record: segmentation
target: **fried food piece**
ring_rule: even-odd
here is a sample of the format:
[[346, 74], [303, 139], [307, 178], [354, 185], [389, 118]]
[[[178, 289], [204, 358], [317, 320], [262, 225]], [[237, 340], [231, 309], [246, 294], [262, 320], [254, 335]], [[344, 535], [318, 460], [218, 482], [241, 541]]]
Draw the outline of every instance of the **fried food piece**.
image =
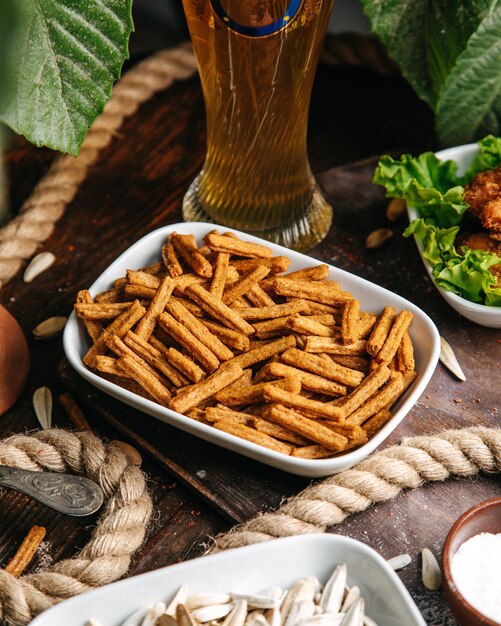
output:
[[[347, 413], [342, 409], [329, 403], [322, 402], [308, 398], [298, 394], [295, 394], [279, 388], [274, 385], [268, 384], [264, 390], [264, 398], [270, 402], [279, 404], [314, 418], [321, 417], [330, 419], [334, 421], [341, 421]], [[304, 433], [300, 433], [307, 437]]]
[[263, 245], [244, 241], [236, 238], [209, 233], [204, 239], [210, 249], [219, 252], [225, 252], [229, 254], [251, 258], [272, 257], [273, 253], [271, 249]]
[[376, 363], [390, 363], [396, 353], [404, 335], [407, 331], [414, 315], [406, 310], [404, 310], [399, 313], [395, 319], [384, 343], [381, 349], [375, 357]]
[[344, 303], [348, 300], [352, 300], [353, 296], [347, 292], [341, 290], [337, 282], [333, 281], [316, 281], [312, 282], [304, 280], [292, 279], [284, 277], [276, 277], [273, 283], [274, 292], [279, 295], [310, 300], [321, 304], [330, 305]]
[[220, 299], [221, 299], [225, 288], [228, 271], [229, 261], [229, 253], [220, 252], [217, 255], [214, 267], [212, 282], [209, 289], [210, 293]]
[[[95, 344], [102, 332], [103, 328], [102, 324], [98, 321], [90, 320], [88, 318], [84, 318], [84, 324], [88, 334]], [[93, 299], [89, 291], [85, 289], [78, 292], [76, 300], [75, 307], [78, 305], [82, 306], [83, 305], [93, 305], [94, 303]]]
[[251, 335], [255, 333], [254, 328], [243, 319], [244, 318], [225, 304], [215, 296], [199, 285], [191, 285], [186, 288], [187, 295], [199, 306], [209, 314], [213, 318], [227, 326], [246, 335]]
[[397, 314], [395, 308], [391, 306], [386, 306], [377, 321], [367, 342], [367, 346], [366, 348], [369, 355], [376, 357], [386, 340]]
[[305, 417], [299, 413], [289, 408], [280, 405], [278, 406], [273, 406], [270, 412], [269, 419], [284, 427], [331, 450], [338, 451], [343, 450], [348, 443], [348, 438], [343, 436], [320, 424], [316, 421]]
[[131, 378], [141, 385], [153, 398], [163, 406], [167, 406], [172, 396], [168, 389], [139, 362], [134, 358], [128, 355], [122, 357], [117, 361], [117, 365]]
[[469, 184], [465, 186], [465, 199], [470, 206], [470, 210], [481, 222], [484, 227], [488, 230], [491, 237], [496, 240], [501, 241], [501, 165], [493, 169], [478, 173]]
[[210, 278], [213, 274], [213, 270], [212, 266], [206, 258], [199, 251], [193, 235], [188, 235], [174, 234], [172, 238], [172, 242], [175, 250], [182, 258], [193, 270], [197, 274], [203, 277]]
[[160, 283], [158, 288], [145, 314], [139, 323], [136, 329], [136, 334], [142, 339], [147, 341], [151, 335], [157, 323], [158, 318], [163, 311], [174, 289], [175, 284], [173, 280], [170, 276], [165, 276]]
[[287, 270], [291, 262], [290, 258], [283, 256], [277, 256], [275, 257], [248, 259], [236, 259], [232, 260], [232, 266], [239, 271], [248, 271], [254, 269], [259, 265], [263, 265], [269, 268], [271, 274], [278, 274]]
[[[491, 237], [486, 233], [477, 233], [472, 235], [471, 235], [462, 241], [461, 244], [469, 248], [482, 250], [494, 253], [498, 255], [501, 259], [501, 241], [497, 241]], [[497, 281], [496, 287], [501, 289], [501, 263], [489, 266], [489, 271], [496, 277]]]
[[318, 375], [327, 379], [347, 386], [354, 387], [360, 384], [364, 378], [364, 374], [358, 370], [345, 367], [334, 362], [327, 356], [322, 354], [318, 355], [306, 353], [298, 349], [294, 348], [286, 351], [281, 354], [280, 359], [283, 363]]
[[331, 396], [337, 396], [346, 395], [347, 391], [347, 387], [339, 384], [320, 375], [305, 371], [292, 366], [277, 362], [273, 362], [266, 365], [266, 374], [275, 378], [284, 377], [282, 378], [294, 377], [301, 381], [302, 388], [312, 390], [318, 393]]
[[174, 233], [173, 233], [168, 236], [167, 241], [164, 245], [161, 250], [162, 258], [164, 264], [170, 276], [174, 278], [183, 274], [183, 270], [174, 247], [172, 240]]
[[246, 293], [262, 279], [269, 274], [270, 269], [259, 264], [259, 266], [243, 275], [225, 290], [222, 300], [226, 305], [230, 305]]
[[237, 422], [221, 420], [215, 423], [214, 427], [225, 432], [239, 437], [251, 442], [284, 454], [289, 455], [293, 449], [293, 446], [278, 440], [273, 437]]
[[366, 354], [366, 340], [359, 340], [349, 345], [345, 345], [339, 342], [337, 338], [332, 338], [311, 336], [306, 338], [306, 342], [304, 348], [306, 352], [317, 353], [327, 353], [335, 355], [353, 355], [357, 356]]
[[301, 382], [297, 377], [292, 376], [268, 383], [261, 383], [245, 386], [239, 385], [239, 388], [230, 390], [227, 388], [217, 393], [214, 397], [218, 402], [226, 406], [241, 406], [251, 404], [260, 403], [264, 401], [264, 395], [265, 385], [272, 384], [291, 392], [299, 394], [301, 390]]
[[360, 302], [355, 299], [347, 301], [344, 307], [341, 323], [341, 329], [342, 339], [344, 344], [353, 344], [357, 339], [357, 333], [358, 321], [360, 313]]

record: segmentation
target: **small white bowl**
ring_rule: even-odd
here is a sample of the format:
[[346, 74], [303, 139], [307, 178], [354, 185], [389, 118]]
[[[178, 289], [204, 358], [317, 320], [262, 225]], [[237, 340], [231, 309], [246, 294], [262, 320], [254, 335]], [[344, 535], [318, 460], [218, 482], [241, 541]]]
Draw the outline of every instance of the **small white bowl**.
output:
[[[423, 258], [423, 246], [421, 241], [414, 237], [417, 246], [426, 269], [437, 289], [443, 298], [447, 301], [449, 305], [466, 318], [480, 325], [493, 328], [501, 328], [501, 308], [489, 306], [472, 302], [435, 284], [431, 265]], [[470, 164], [478, 150], [477, 144], [470, 144], [451, 148], [435, 153], [440, 160], [452, 160], [458, 162], [458, 174], [462, 175]], [[410, 222], [419, 217], [418, 213], [414, 207], [408, 205], [407, 209]]]
[[146, 605], [169, 601], [182, 583], [188, 585], [190, 594], [217, 593], [256, 593], [273, 586], [287, 588], [301, 578], [314, 575], [324, 584], [338, 562], [345, 562], [348, 567], [348, 585], [358, 585], [366, 604], [366, 614], [382, 626], [427, 626], [401, 580], [381, 556], [371, 548], [358, 541], [338, 535], [325, 534], [293, 537], [266, 542], [203, 557], [114, 583], [72, 598], [48, 610], [31, 622], [31, 626], [84, 626], [89, 618], [97, 619], [105, 626], [118, 626], [134, 611]]
[[[168, 409], [155, 402], [143, 398], [99, 376], [85, 367], [81, 360], [90, 346], [86, 331], [73, 312], [64, 330], [64, 349], [69, 362], [82, 377], [108, 394], [142, 411], [198, 437], [285, 471], [302, 476], [319, 477], [333, 474], [356, 464], [376, 449], [399, 424], [423, 392], [435, 369], [440, 351], [439, 336], [435, 325], [423, 311], [407, 300], [394, 293], [345, 271], [329, 266], [329, 279], [338, 281], [343, 289], [349, 291], [360, 300], [363, 310], [379, 312], [387, 305], [392, 305], [398, 310], [407, 309], [415, 315], [410, 330], [414, 345], [417, 377], [410, 389], [399, 400], [393, 410], [393, 417], [364, 446], [333, 458], [313, 460], [290, 457], [229, 434]], [[143, 267], [159, 260], [161, 246], [172, 231], [184, 234], [192, 233], [200, 244], [205, 234], [214, 228], [214, 224], [196, 223], [181, 223], [161, 228], [147, 235], [132, 246], [110, 265], [89, 289], [93, 297], [101, 291], [109, 289], [115, 279], [125, 275], [126, 270]], [[233, 232], [247, 240], [268, 245], [275, 255], [287, 255], [292, 261], [289, 271], [319, 265], [319, 260], [225, 227], [226, 232]]]

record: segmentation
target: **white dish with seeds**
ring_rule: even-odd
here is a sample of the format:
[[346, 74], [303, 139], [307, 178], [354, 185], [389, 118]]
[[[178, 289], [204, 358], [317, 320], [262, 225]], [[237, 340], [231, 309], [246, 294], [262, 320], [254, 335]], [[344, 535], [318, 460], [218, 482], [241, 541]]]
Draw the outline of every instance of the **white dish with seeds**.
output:
[[[294, 474], [311, 477], [318, 477], [330, 475], [355, 465], [375, 450], [399, 424], [421, 395], [429, 381], [437, 364], [440, 348], [438, 331], [429, 317], [419, 308], [404, 298], [373, 283], [330, 265], [328, 280], [338, 281], [342, 289], [351, 292], [360, 302], [363, 310], [379, 313], [389, 304], [399, 310], [408, 309], [413, 315], [410, 332], [415, 352], [415, 368], [418, 375], [413, 384], [392, 408], [392, 417], [367, 443], [355, 449], [330, 458], [318, 459], [306, 459], [289, 456], [245, 440], [183, 415], [131, 392], [101, 377], [83, 365], [82, 358], [90, 347], [89, 340], [74, 312], [66, 324], [64, 335], [64, 347], [66, 355], [72, 366], [83, 378], [103, 391], [141, 411], [193, 435], [266, 464]], [[161, 228], [144, 237], [132, 246], [110, 265], [89, 289], [92, 296], [111, 287], [114, 280], [124, 275], [127, 269], [144, 267], [159, 260], [159, 252], [168, 235], [174, 231], [180, 234], [193, 234], [200, 246], [204, 236], [213, 229], [215, 225], [200, 223], [181, 223]], [[319, 265], [318, 260], [225, 227], [224, 232], [233, 232], [244, 240], [269, 246], [275, 256], [286, 255], [292, 260], [288, 272]]]
[[[380, 626], [427, 626], [416, 606], [398, 576], [380, 555], [360, 542], [340, 535], [323, 535], [291, 537], [228, 551], [172, 566], [115, 583], [94, 591], [86, 593], [59, 604], [41, 615], [32, 622], [32, 626], [85, 626], [91, 617], [103, 626], [121, 626], [125, 620], [135, 613], [139, 616], [146, 605], [156, 606], [160, 615], [172, 601], [182, 584], [187, 586], [189, 597], [211, 594], [220, 603], [228, 593], [233, 596], [234, 606], [246, 600], [254, 601], [266, 589], [270, 599], [277, 587], [285, 591], [302, 579], [315, 576], [323, 586], [330, 580], [323, 598], [318, 594], [314, 603], [332, 611], [300, 620], [296, 624], [304, 622], [319, 626], [334, 626], [339, 602], [336, 598], [338, 583], [345, 573], [338, 570], [336, 577], [331, 576], [337, 564], [346, 563], [346, 583], [349, 588], [358, 587], [365, 615], [369, 618], [365, 623]], [[310, 601], [304, 594], [294, 603], [296, 612], [304, 612]], [[357, 625], [357, 600], [352, 597], [348, 603], [352, 603], [350, 626]], [[255, 626], [264, 626], [265, 622], [257, 614], [250, 622]], [[287, 596], [279, 602], [281, 607], [287, 607]], [[197, 611], [197, 602], [193, 600], [191, 611]], [[346, 592], [341, 602], [346, 603]], [[130, 624], [141, 623], [138, 619]], [[349, 607], [343, 614], [348, 615]]]

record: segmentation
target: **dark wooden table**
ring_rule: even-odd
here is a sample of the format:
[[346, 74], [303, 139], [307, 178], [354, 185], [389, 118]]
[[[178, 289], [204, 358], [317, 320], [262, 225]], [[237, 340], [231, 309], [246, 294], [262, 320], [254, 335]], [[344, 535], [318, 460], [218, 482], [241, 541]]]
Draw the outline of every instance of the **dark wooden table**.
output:
[[[50, 239], [41, 249], [54, 251], [58, 261], [51, 269], [27, 286], [18, 275], [0, 293], [0, 300], [19, 321], [29, 338], [32, 360], [30, 379], [20, 401], [0, 419], [0, 437], [38, 427], [30, 401], [35, 388], [47, 384], [56, 394], [69, 389], [83, 407], [95, 431], [103, 437], [129, 439], [143, 449], [145, 471], [149, 474], [156, 510], [145, 545], [134, 560], [130, 575], [200, 555], [212, 536], [279, 504], [282, 498], [302, 490], [310, 481], [274, 470], [194, 438], [111, 400], [78, 378], [64, 361], [61, 339], [39, 343], [30, 338], [33, 326], [50, 316], [70, 314], [76, 291], [91, 284], [115, 257], [151, 229], [181, 220], [180, 208], [183, 194], [203, 163], [205, 144], [203, 103], [198, 78], [178, 83], [146, 104], [126, 123], [117, 138], [103, 153]], [[389, 224], [386, 219], [384, 193], [370, 183], [376, 155], [389, 151], [421, 151], [435, 146], [430, 113], [399, 76], [383, 76], [371, 70], [346, 66], [319, 66], [311, 108], [309, 144], [312, 166], [335, 208], [335, 221], [327, 239], [311, 253], [314, 257], [332, 263], [400, 293], [426, 310], [452, 345], [466, 373], [467, 381], [460, 384], [440, 364], [423, 396], [387, 443], [397, 443], [403, 436], [477, 424], [498, 426], [501, 410], [500, 333], [474, 325], [455, 313], [439, 296], [425, 274], [413, 242], [400, 237], [405, 223]], [[448, 529], [457, 517], [475, 503], [500, 494], [499, 477], [482, 476], [471, 480], [454, 480], [410, 492], [355, 516], [331, 531], [355, 537], [371, 545], [387, 558], [407, 551], [414, 560], [400, 575], [416, 600], [428, 624], [446, 626], [454, 624], [440, 593], [426, 591], [419, 582], [419, 552], [425, 545], [439, 555]], [[71, 520], [12, 492], [4, 492], [0, 501], [0, 563], [5, 564], [30, 526], [36, 523], [47, 527], [47, 544], [32, 568], [71, 555], [87, 540], [90, 522]], [[7, 155], [12, 211], [16, 211], [50, 164], [53, 154], [16, 138]], [[395, 236], [380, 250], [365, 251], [364, 240], [373, 229], [390, 226]], [[55, 407], [55, 425], [70, 427], [61, 408]], [[144, 452], [155, 441], [155, 460]]]

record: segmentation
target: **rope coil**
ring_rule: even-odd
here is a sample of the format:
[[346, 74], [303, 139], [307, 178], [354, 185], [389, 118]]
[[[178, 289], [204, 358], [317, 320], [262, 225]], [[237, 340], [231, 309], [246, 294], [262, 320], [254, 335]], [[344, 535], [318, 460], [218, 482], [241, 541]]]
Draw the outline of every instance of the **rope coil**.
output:
[[51, 429], [28, 435], [14, 435], [0, 442], [0, 464], [36, 471], [48, 471], [76, 473], [87, 477], [99, 484], [104, 493], [105, 502], [88, 544], [75, 557], [55, 563], [42, 572], [17, 578], [0, 568], [0, 617], [5, 623], [17, 626], [28, 624], [36, 615], [62, 600], [114, 581], [123, 576], [127, 572], [133, 555], [143, 542], [152, 511], [152, 501], [147, 491], [145, 477], [139, 468], [131, 464], [121, 450], [112, 446], [107, 446], [97, 437], [89, 432], [70, 432], [58, 429]]

